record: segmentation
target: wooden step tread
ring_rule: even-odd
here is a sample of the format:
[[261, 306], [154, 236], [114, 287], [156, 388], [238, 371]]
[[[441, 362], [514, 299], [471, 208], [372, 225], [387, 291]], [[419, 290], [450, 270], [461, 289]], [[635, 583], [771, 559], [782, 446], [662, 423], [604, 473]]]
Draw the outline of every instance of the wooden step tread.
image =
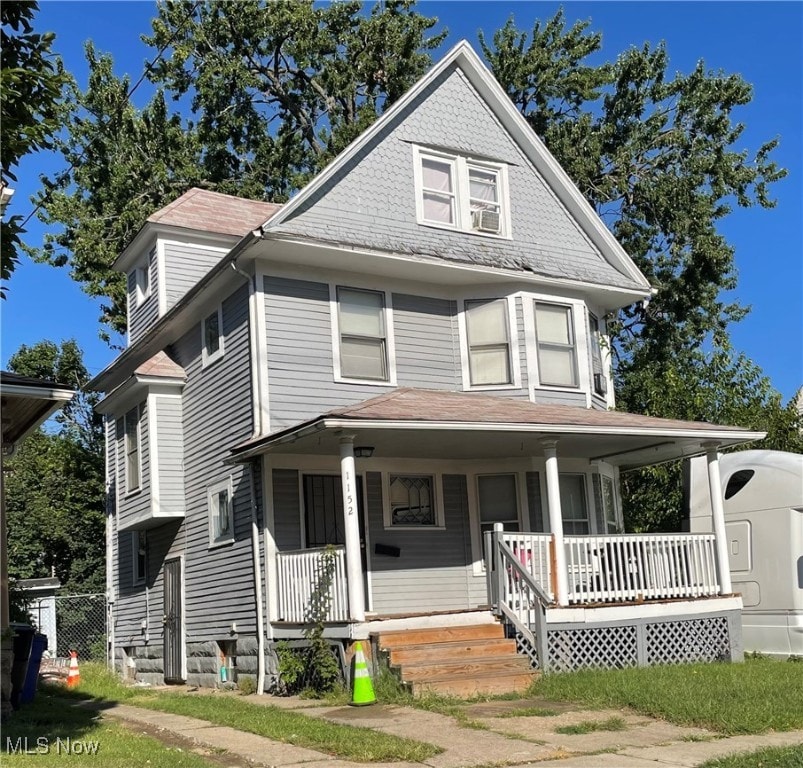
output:
[[404, 646], [446, 643], [464, 640], [499, 639], [504, 638], [504, 630], [500, 623], [488, 624], [439, 627], [410, 630], [375, 633], [380, 650], [390, 649]]
[[389, 663], [393, 666], [430, 660], [469, 658], [502, 657], [516, 654], [516, 645], [515, 640], [506, 638], [487, 638], [489, 639], [455, 641], [404, 646], [389, 649]]
[[467, 678], [477, 676], [517, 674], [527, 674], [531, 671], [530, 662], [522, 657], [506, 657], [499, 659], [478, 659], [428, 663], [406, 664], [400, 667], [400, 678], [406, 683], [421, 680], [433, 680], [449, 678]]
[[507, 678], [527, 677], [531, 678], [538, 674], [538, 671], [534, 669], [521, 669], [519, 670], [510, 670], [498, 672], [494, 671], [481, 673], [472, 674], [469, 676], [461, 676], [457, 678], [452, 675], [441, 675], [420, 680], [410, 681], [409, 682], [416, 684], [433, 682], [432, 683], [452, 681], [456, 679], [463, 680], [501, 680]]

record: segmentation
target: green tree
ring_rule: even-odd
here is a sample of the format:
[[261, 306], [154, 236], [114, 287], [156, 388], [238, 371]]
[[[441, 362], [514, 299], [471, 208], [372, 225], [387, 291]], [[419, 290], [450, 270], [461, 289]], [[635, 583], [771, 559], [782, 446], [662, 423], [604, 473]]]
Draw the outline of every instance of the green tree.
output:
[[[708, 71], [701, 60], [690, 74], [669, 74], [669, 58], [664, 44], [626, 50], [613, 62], [592, 66], [585, 62], [600, 49], [601, 34], [589, 31], [590, 22], [577, 22], [568, 28], [562, 10], [546, 23], [537, 22], [530, 33], [520, 31], [511, 20], [489, 40], [480, 35], [483, 52], [507, 93], [658, 291], [650, 302], [633, 304], [608, 321], [614, 353], [617, 404], [620, 409], [657, 416], [739, 425], [769, 432], [761, 447], [801, 451], [797, 414], [791, 406], [785, 407], [757, 366], [729, 347], [727, 327], [747, 313], [738, 303], [723, 300], [724, 292], [736, 288], [733, 250], [718, 227], [735, 205], [773, 207], [768, 186], [787, 175], [770, 158], [778, 139], [762, 144], [752, 157], [735, 147], [745, 127], [734, 119], [734, 111], [750, 102], [753, 90], [740, 76]], [[682, 513], [681, 466], [677, 463], [628, 473], [624, 481], [626, 519], [630, 530], [673, 530], [679, 525]]]
[[[46, 577], [55, 574], [67, 590], [74, 592], [104, 591], [105, 586], [105, 493], [102, 420], [92, 411], [98, 395], [84, 393], [79, 389], [78, 395], [55, 417], [55, 426], [45, 425], [23, 443], [7, 464], [9, 471], [6, 479], [9, 573], [12, 578]], [[80, 350], [74, 341], [65, 341], [59, 346], [48, 340], [29, 347], [23, 346], [9, 359], [8, 368], [18, 374], [54, 380], [76, 388], [82, 387], [89, 378], [83, 363]]]
[[[69, 135], [59, 146], [72, 170], [48, 184], [42, 198], [42, 220], [62, 230], [47, 236], [44, 249], [35, 256], [58, 266], [67, 266], [89, 295], [109, 299], [103, 306], [101, 320], [105, 327], [123, 333], [126, 320], [124, 279], [109, 268], [150, 214], [193, 186], [203, 185], [221, 192], [279, 202], [287, 200], [421, 76], [431, 62], [428, 52], [439, 44], [445, 35], [426, 36], [437, 21], [414, 12], [412, 0], [388, 0], [364, 13], [360, 2], [313, 4], [312, 0], [293, 0], [228, 2], [184, 0], [160, 5], [152, 36], [144, 38], [157, 51], [170, 50], [170, 56], [157, 57], [148, 74], [158, 92], [142, 111], [131, 103], [129, 80], [114, 77], [111, 56], [98, 56], [91, 45], [86, 49], [91, 73], [87, 92], [72, 90]], [[167, 109], [170, 98], [191, 106], [189, 120]]]
[[[53, 136], [61, 126], [60, 102], [62, 89], [69, 80], [59, 58], [52, 53], [53, 33], [35, 34], [32, 20], [39, 4], [30, 0], [5, 0], [0, 6], [2, 29], [0, 36], [0, 152], [2, 156], [2, 188], [10, 186], [17, 178], [13, 170], [25, 155], [51, 146]], [[22, 234], [22, 216], [14, 215], [2, 221], [0, 236], [0, 281], [8, 281], [18, 262]], [[0, 296], [5, 297], [5, 287], [0, 285]]]

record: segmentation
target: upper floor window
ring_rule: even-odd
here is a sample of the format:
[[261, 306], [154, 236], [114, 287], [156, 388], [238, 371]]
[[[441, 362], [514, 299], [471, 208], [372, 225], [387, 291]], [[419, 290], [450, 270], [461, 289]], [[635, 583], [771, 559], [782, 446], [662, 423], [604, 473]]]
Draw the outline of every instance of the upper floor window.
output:
[[384, 292], [337, 287], [337, 314], [338, 318], [340, 375], [345, 378], [384, 381], [389, 381], [387, 330], [385, 319], [385, 301]]
[[472, 386], [489, 385], [504, 385], [512, 383], [511, 370], [509, 329], [507, 300], [503, 299], [469, 301], [465, 301], [465, 312], [470, 381]]
[[471, 232], [508, 236], [510, 231], [507, 201], [507, 178], [505, 165], [416, 148], [417, 213], [419, 222]]
[[209, 540], [210, 546], [227, 543], [234, 540], [233, 501], [233, 492], [231, 478], [227, 479], [213, 486], [209, 487], [207, 491], [208, 509]]
[[596, 316], [589, 314], [589, 345], [591, 356], [593, 383], [593, 388], [595, 393], [603, 397], [607, 394], [607, 381], [604, 372], [602, 361], [600, 322]]
[[579, 387], [578, 376], [576, 346], [572, 306], [553, 304], [535, 301], [535, 324], [540, 385], [567, 387]]
[[202, 323], [202, 364], [205, 366], [221, 357], [224, 351], [224, 339], [222, 331], [222, 306], [218, 306], [215, 310], [204, 319]]
[[124, 418], [125, 470], [126, 492], [131, 493], [139, 489], [141, 484], [141, 460], [140, 409], [138, 405], [126, 413]]
[[141, 305], [149, 296], [151, 292], [150, 275], [149, 264], [147, 262], [137, 267], [134, 272], [135, 282], [136, 302], [137, 306]]

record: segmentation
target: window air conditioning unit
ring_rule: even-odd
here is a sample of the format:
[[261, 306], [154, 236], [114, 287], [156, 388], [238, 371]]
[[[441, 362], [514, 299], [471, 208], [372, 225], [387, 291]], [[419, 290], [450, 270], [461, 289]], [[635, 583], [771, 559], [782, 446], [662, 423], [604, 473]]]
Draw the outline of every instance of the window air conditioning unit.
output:
[[500, 215], [498, 211], [481, 208], [472, 212], [472, 219], [473, 229], [481, 232], [485, 232], [497, 234], [500, 232]]
[[607, 394], [607, 381], [604, 374], [599, 373], [595, 373], [593, 377], [594, 383], [594, 391], [598, 394], [603, 396]]

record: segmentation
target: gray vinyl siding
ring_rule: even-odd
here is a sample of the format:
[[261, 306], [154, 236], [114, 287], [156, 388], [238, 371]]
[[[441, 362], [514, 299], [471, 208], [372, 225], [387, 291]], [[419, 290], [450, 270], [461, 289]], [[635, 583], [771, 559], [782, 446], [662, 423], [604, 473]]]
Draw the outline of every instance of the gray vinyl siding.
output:
[[271, 429], [275, 431], [314, 417], [333, 408], [354, 404], [368, 398], [388, 392], [388, 386], [380, 386], [335, 382], [328, 284], [276, 277], [266, 277], [264, 283], [266, 319], [266, 336], [269, 379]]
[[224, 248], [213, 250], [198, 247], [190, 243], [180, 243], [167, 242], [163, 243], [165, 266], [165, 283], [166, 305], [167, 311], [177, 302], [208, 272], [217, 264], [226, 252]]
[[174, 521], [147, 530], [146, 579], [144, 583], [133, 584], [134, 555], [133, 550], [134, 533], [130, 531], [121, 532], [116, 536], [119, 570], [119, 584], [114, 612], [115, 618], [115, 641], [117, 646], [136, 645], [162, 646], [163, 640], [163, 614], [164, 596], [163, 565], [165, 560], [182, 552], [183, 537], [182, 532], [183, 521]]
[[[425, 254], [453, 262], [518, 269], [550, 276], [618, 286], [636, 287], [632, 279], [607, 262], [591, 242], [477, 93], [460, 71], [453, 67], [446, 70], [385, 125], [383, 130], [278, 228], [299, 235], [404, 254]], [[491, 237], [417, 224], [413, 145], [436, 147], [459, 154], [492, 159], [508, 165], [512, 238]]]
[[393, 294], [392, 299], [397, 378], [399, 386], [409, 386], [439, 389], [457, 390], [461, 388], [460, 376], [461, 364], [460, 359], [456, 301], [400, 294]]
[[[382, 502], [382, 477], [380, 473], [368, 472], [366, 478], [366, 489], [371, 556], [373, 611], [382, 614], [473, 608], [469, 589], [471, 562], [471, 549], [466, 480], [464, 475], [443, 475], [443, 500], [445, 519], [445, 530], [403, 530], [385, 529]], [[400, 557], [375, 554], [374, 549], [378, 543], [400, 548]]]
[[182, 409], [182, 398], [178, 396], [157, 396], [155, 400], [156, 408], [158, 468], [153, 468], [158, 472], [160, 513], [165, 514], [184, 514], [186, 510], [184, 480], [184, 451]]
[[159, 315], [159, 306], [158, 295], [159, 291], [158, 276], [158, 267], [156, 255], [156, 249], [154, 246], [148, 254], [148, 267], [150, 278], [150, 295], [137, 307], [136, 274], [133, 270], [128, 274], [127, 287], [128, 291], [129, 313], [129, 346], [135, 343], [156, 321]]
[[295, 470], [281, 470], [275, 469], [272, 472], [273, 486], [274, 541], [278, 550], [282, 551], [299, 549], [301, 545], [299, 482], [299, 473]]
[[[248, 313], [248, 287], [244, 285], [223, 301], [223, 332], [225, 336], [225, 355], [206, 367], [202, 367], [201, 336], [198, 324], [190, 329], [173, 347], [175, 359], [185, 370], [188, 379], [183, 391], [184, 473], [187, 511], [185, 520], [186, 572], [186, 635], [195, 642], [227, 637], [234, 621], [241, 632], [255, 631], [254, 581], [251, 548], [249, 469], [223, 465], [232, 446], [251, 436], [253, 429], [251, 398]], [[233, 482], [234, 542], [209, 548], [207, 488], [230, 477]]]
[[146, 401], [144, 401], [137, 406], [140, 410], [140, 443], [139, 447], [140, 463], [140, 488], [130, 493], [126, 483], [125, 414], [116, 420], [115, 434], [117, 447], [117, 458], [116, 477], [119, 490], [118, 525], [123, 528], [132, 521], [150, 514], [151, 510], [151, 473], [149, 439], [150, 420]]
[[535, 403], [562, 405], [573, 406], [586, 408], [586, 396], [585, 392], [573, 391], [564, 391], [545, 389], [534, 387], [534, 399]]

